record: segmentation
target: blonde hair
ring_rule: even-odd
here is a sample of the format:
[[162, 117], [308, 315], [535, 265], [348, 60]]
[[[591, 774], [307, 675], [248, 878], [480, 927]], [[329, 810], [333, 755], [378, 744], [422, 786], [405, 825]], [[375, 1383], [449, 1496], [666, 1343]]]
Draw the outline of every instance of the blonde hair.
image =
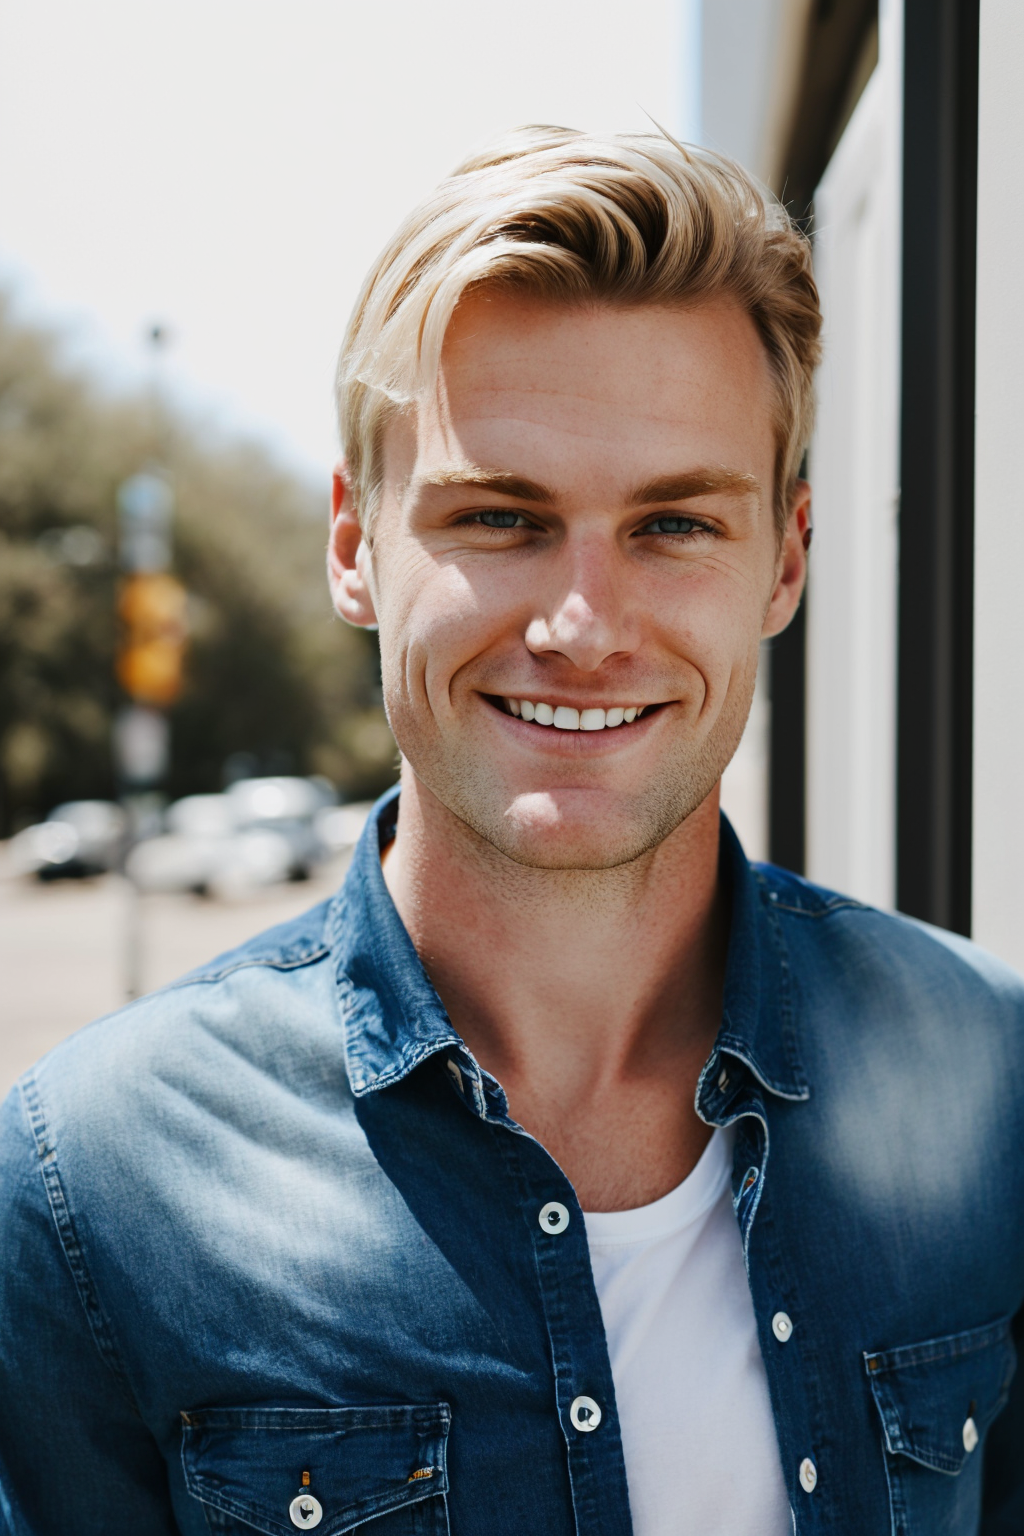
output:
[[775, 515], [780, 537], [788, 516], [789, 495], [812, 427], [814, 370], [819, 360], [821, 319], [808, 242], [779, 202], [726, 157], [653, 134], [593, 135], [559, 127], [531, 126], [514, 130], [458, 167], [402, 224], [369, 273], [347, 329], [336, 375], [340, 435], [363, 528], [370, 533], [381, 490], [384, 433], [389, 422], [436, 384], [444, 338], [456, 306], [467, 291], [485, 284], [570, 304], [598, 300], [627, 306], [695, 304], [716, 296], [732, 296], [751, 315], [765, 346], [775, 389], [776, 470]]

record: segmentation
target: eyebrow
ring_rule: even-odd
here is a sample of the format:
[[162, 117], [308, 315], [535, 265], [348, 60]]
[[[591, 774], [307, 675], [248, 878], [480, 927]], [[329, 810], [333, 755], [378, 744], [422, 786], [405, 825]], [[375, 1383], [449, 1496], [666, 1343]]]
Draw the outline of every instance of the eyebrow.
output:
[[[689, 471], [659, 476], [639, 484], [626, 496], [626, 504], [634, 506], [645, 506], [661, 502], [673, 502], [711, 494], [758, 494], [762, 488], [755, 477], [749, 473], [717, 467], [704, 467]], [[542, 505], [551, 505], [558, 499], [551, 489], [518, 473], [468, 466], [445, 468], [414, 478], [414, 489], [459, 487], [501, 494]]]
[[442, 469], [422, 476], [416, 476], [413, 482], [413, 489], [460, 487], [500, 493], [510, 497], [545, 505], [551, 505], [556, 500], [554, 492], [542, 485], [516, 473], [474, 467]]
[[685, 500], [704, 495], [720, 493], [744, 494], [759, 493], [762, 488], [756, 477], [748, 473], [722, 468], [701, 468], [679, 474], [668, 474], [643, 482], [634, 488], [627, 499], [631, 505], [649, 505], [653, 503]]

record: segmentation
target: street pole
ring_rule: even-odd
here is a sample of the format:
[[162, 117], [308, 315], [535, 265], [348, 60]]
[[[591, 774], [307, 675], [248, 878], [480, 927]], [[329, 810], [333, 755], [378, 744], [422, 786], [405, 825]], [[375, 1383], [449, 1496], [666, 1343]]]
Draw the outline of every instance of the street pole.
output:
[[[135, 844], [159, 831], [170, 758], [170, 733], [167, 711], [180, 694], [186, 634], [185, 613], [188, 594], [171, 572], [174, 493], [168, 474], [155, 455], [151, 463], [122, 483], [118, 490], [120, 584], [118, 594], [120, 641], [117, 657], [117, 676], [125, 697], [114, 724], [114, 758], [120, 798], [125, 810], [127, 830], [123, 866], [126, 907], [123, 958], [125, 991], [129, 1001], [143, 991], [141, 893], [131, 876], [129, 855]], [[148, 338], [155, 351], [163, 345], [166, 332], [154, 325]], [[155, 439], [159, 440], [159, 402], [154, 384]]]

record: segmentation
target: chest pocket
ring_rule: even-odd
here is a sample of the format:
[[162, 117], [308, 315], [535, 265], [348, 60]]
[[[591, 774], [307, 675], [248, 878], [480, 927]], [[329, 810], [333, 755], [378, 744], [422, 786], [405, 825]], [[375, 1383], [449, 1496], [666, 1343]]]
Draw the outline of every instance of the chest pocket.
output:
[[972, 1536], [980, 1520], [983, 1441], [989, 1426], [1006, 1403], [1016, 1362], [1008, 1318], [985, 1327], [888, 1351], [865, 1354], [865, 1365], [882, 1427], [892, 1510], [892, 1531], [899, 1536]]
[[305, 1409], [265, 1406], [210, 1408], [182, 1413], [182, 1460], [187, 1491], [204, 1504], [209, 1530], [248, 1536], [255, 1530], [270, 1536], [295, 1536], [296, 1530], [318, 1528], [318, 1536], [335, 1536], [358, 1528], [369, 1536], [448, 1536], [446, 1446], [451, 1414], [448, 1405]]

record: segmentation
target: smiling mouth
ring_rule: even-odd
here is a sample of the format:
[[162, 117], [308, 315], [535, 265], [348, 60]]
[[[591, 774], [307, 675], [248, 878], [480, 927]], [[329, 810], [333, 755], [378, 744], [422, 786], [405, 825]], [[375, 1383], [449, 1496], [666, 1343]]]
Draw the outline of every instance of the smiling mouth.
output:
[[609, 708], [590, 707], [581, 709], [540, 700], [521, 699], [504, 696], [487, 696], [490, 703], [504, 713], [534, 724], [559, 730], [596, 732], [630, 725], [645, 715], [662, 708], [663, 704], [614, 706]]

